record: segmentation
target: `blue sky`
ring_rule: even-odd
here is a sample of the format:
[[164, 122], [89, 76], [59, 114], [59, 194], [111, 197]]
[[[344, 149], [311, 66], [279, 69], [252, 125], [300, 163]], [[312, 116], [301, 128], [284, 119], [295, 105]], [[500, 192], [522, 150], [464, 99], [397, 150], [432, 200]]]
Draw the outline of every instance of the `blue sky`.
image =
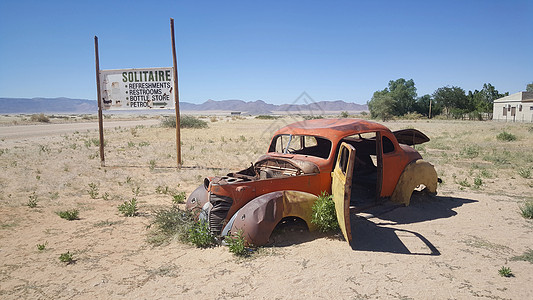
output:
[[533, 0], [483, 1], [247, 1], [54, 1], [1, 0], [0, 5], [0, 97], [61, 97], [96, 99], [94, 52], [94, 35], [99, 37], [100, 69], [112, 69], [172, 66], [169, 18], [175, 19], [180, 95], [180, 101], [201, 103], [207, 100], [241, 99], [247, 101], [263, 100], [269, 103], [290, 103], [305, 90], [315, 101], [341, 99], [349, 102], [366, 103], [375, 91], [385, 88], [389, 80], [401, 78], [414, 79], [419, 95], [431, 93], [437, 88], [448, 85], [460, 86], [467, 91], [482, 88], [483, 83], [491, 83], [501, 92], [513, 93], [524, 90], [527, 83], [533, 83]]

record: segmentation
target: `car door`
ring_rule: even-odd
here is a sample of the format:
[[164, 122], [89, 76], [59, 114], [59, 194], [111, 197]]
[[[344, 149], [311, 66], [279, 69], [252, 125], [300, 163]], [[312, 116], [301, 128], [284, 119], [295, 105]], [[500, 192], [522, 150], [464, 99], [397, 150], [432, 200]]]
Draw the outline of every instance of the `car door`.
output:
[[356, 149], [351, 145], [343, 142], [339, 149], [339, 153], [332, 175], [332, 195], [335, 205], [338, 222], [346, 241], [351, 244], [352, 237], [350, 223], [350, 207], [351, 187], [353, 175], [355, 160]]

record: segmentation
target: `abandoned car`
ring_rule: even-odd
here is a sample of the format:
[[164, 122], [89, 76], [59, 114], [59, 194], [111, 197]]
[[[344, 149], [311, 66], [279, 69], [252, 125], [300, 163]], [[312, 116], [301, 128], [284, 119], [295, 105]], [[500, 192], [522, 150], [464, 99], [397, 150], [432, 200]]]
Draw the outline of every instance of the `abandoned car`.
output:
[[420, 154], [411, 146], [429, 141], [427, 136], [415, 129], [406, 129], [393, 132], [383, 125], [371, 121], [356, 119], [314, 119], [294, 123], [284, 127], [275, 132], [267, 152], [248, 168], [225, 176], [205, 178], [203, 184], [188, 197], [186, 207], [191, 210], [197, 209], [200, 217], [206, 221], [212, 233], [222, 238], [240, 231], [248, 244], [259, 246], [268, 243], [271, 233], [279, 222], [288, 217], [301, 218], [312, 231], [316, 227], [311, 223], [312, 207], [318, 196], [323, 192], [332, 194], [340, 228], [346, 240], [351, 243], [350, 213], [357, 212], [386, 200], [408, 205], [415, 188], [425, 187], [428, 192], [436, 193], [438, 179], [434, 166], [423, 160]]

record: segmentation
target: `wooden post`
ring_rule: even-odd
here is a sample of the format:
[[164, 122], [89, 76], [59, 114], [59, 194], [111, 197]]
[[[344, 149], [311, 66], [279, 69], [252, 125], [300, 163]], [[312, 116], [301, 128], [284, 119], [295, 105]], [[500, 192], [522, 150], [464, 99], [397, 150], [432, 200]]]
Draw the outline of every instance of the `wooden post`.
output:
[[105, 167], [104, 144], [103, 123], [102, 109], [100, 80], [99, 71], [100, 71], [99, 66], [99, 57], [98, 44], [98, 40], [97, 36], [94, 37], [95, 48], [95, 52], [96, 74], [97, 96], [98, 109], [99, 131], [99, 142], [101, 165], [103, 167]]
[[432, 105], [432, 101], [430, 97], [429, 102], [429, 119], [431, 119], [431, 113]]
[[177, 61], [175, 44], [174, 23], [174, 19], [170, 17], [171, 33], [172, 50], [173, 60], [173, 71], [174, 93], [175, 108], [176, 118], [176, 138], [177, 160], [177, 168], [181, 168], [182, 163], [181, 154], [181, 146], [180, 127], [180, 123], [179, 100], [178, 78], [177, 65]]

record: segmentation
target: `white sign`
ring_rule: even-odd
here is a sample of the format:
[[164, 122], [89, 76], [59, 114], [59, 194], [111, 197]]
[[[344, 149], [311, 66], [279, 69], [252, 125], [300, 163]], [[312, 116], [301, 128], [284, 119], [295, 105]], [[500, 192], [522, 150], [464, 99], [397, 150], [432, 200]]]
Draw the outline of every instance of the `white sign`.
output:
[[142, 109], [162, 108], [169, 109], [174, 109], [173, 86], [173, 68], [168, 68], [125, 69], [117, 70], [100, 70], [101, 95], [102, 107], [107, 110]]

